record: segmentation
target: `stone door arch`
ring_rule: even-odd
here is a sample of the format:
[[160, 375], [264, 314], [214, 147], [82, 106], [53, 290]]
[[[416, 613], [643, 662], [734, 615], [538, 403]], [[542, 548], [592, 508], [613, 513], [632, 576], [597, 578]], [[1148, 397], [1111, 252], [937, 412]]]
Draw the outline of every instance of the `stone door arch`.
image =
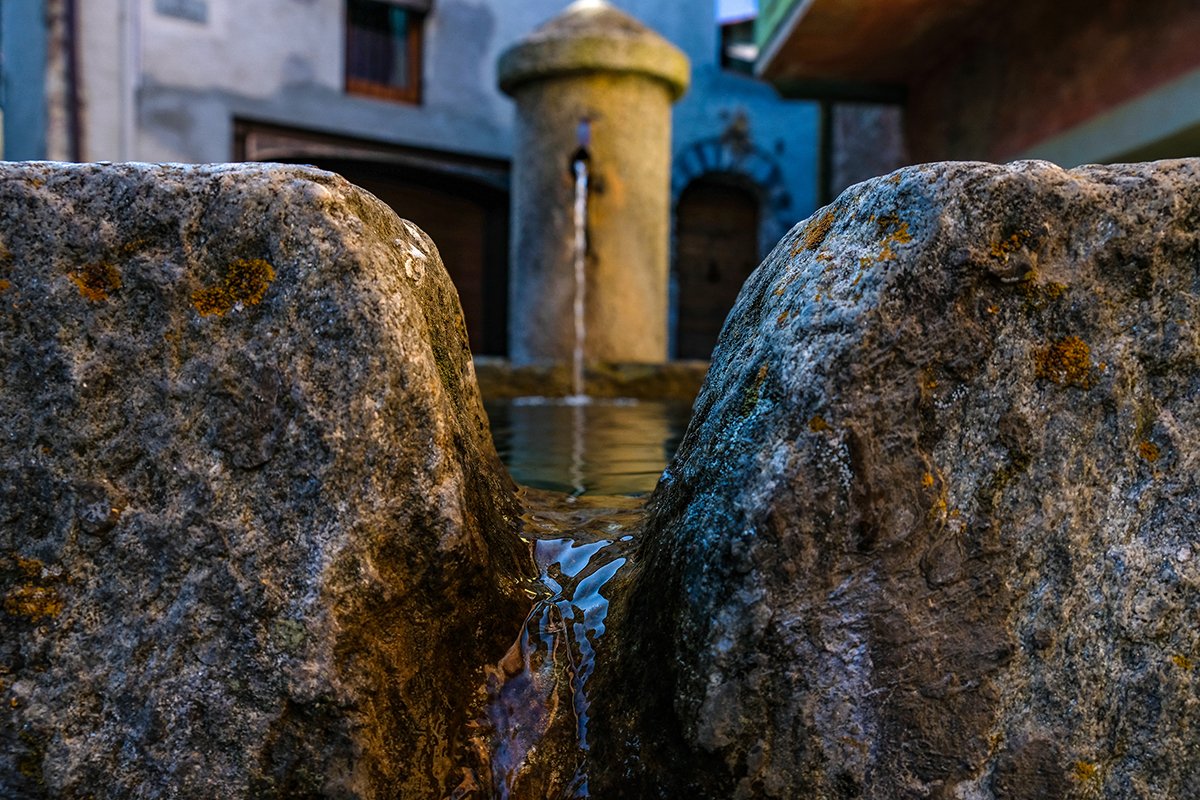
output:
[[744, 280], [793, 224], [792, 200], [785, 184], [783, 171], [771, 155], [753, 145], [747, 136], [726, 135], [694, 142], [677, 153], [672, 166], [673, 229], [671, 287], [671, 353], [678, 358], [708, 358], [724, 320]]
[[725, 176], [740, 181], [752, 190], [758, 199], [760, 210], [757, 234], [758, 254], [761, 260], [795, 222], [791, 196], [787, 188], [783, 171], [773, 156], [741, 136], [727, 135], [696, 141], [679, 151], [672, 164], [672, 200], [675, 208], [686, 187], [700, 179], [711, 176]]

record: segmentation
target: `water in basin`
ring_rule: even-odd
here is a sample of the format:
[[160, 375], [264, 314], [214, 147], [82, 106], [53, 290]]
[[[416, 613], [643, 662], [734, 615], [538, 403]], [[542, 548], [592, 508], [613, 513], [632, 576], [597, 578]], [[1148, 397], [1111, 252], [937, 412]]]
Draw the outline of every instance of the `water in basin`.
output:
[[485, 402], [496, 448], [518, 484], [576, 495], [641, 495], [652, 491], [683, 435], [690, 415], [690, 405], [680, 402], [593, 398], [554, 398], [530, 397]]
[[487, 668], [468, 749], [471, 763], [457, 797], [486, 797], [504, 800], [527, 797], [561, 800], [587, 799], [590, 707], [589, 678], [605, 651], [606, 618], [615, 577], [636, 559], [636, 540], [644, 513], [644, 495], [652, 491], [685, 431], [691, 408], [685, 402], [530, 397], [486, 402], [496, 448], [521, 489], [521, 537], [528, 542], [540, 574], [527, 586], [532, 608], [510, 649], [499, 662]]

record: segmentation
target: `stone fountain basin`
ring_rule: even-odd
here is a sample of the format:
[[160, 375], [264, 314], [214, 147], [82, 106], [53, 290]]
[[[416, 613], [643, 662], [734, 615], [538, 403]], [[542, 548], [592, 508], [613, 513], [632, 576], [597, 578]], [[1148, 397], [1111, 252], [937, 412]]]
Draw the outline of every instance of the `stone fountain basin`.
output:
[[[626, 398], [691, 404], [697, 395], [709, 367], [709, 362], [700, 360], [681, 360], [657, 364], [631, 363], [599, 363], [589, 365], [585, 371], [585, 381], [588, 395], [597, 398]], [[572, 393], [570, 363], [550, 364], [515, 365], [502, 358], [475, 355], [474, 366], [481, 395], [487, 401], [533, 396], [550, 397], [566, 397]]]
[[692, 403], [708, 369], [707, 361], [685, 361], [662, 364], [597, 364], [586, 370], [587, 397], [571, 396], [572, 377], [570, 364], [515, 366], [501, 359], [476, 357], [475, 366], [496, 447], [512, 476], [520, 485], [575, 495], [644, 495], [653, 490], [689, 424]]

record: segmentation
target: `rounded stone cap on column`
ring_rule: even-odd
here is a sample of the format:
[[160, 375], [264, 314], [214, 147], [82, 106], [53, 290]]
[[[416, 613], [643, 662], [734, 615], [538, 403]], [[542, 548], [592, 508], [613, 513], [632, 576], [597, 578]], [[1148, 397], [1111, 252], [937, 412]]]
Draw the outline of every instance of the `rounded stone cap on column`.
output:
[[510, 96], [527, 84], [552, 78], [593, 73], [634, 73], [666, 83], [672, 100], [677, 100], [686, 90], [690, 81], [690, 62], [684, 53], [665, 39], [632, 17], [603, 0], [577, 0], [562, 12], [503, 53], [498, 64], [499, 87]]

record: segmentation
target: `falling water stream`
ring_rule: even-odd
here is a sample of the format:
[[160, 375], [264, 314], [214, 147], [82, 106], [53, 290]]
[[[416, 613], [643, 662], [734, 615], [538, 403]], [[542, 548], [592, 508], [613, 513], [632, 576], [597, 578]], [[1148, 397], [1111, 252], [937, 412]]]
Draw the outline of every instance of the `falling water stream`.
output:
[[585, 311], [589, 168], [590, 121], [586, 118], [580, 120], [577, 133], [579, 147], [572, 157], [571, 166], [574, 177], [574, 224], [573, 257], [575, 288], [573, 307], [574, 325], [574, 344], [572, 364], [572, 396], [581, 404], [586, 396], [584, 381], [584, 355], [586, 339]]
[[576, 157], [572, 163], [575, 179], [574, 214], [574, 266], [575, 288], [573, 308], [575, 338], [572, 365], [572, 379], [573, 397], [581, 402], [585, 396], [584, 375], [584, 353], [586, 338], [585, 310], [586, 290], [587, 213], [588, 193], [588, 160], [584, 157]]
[[572, 362], [572, 394], [565, 398], [530, 397], [487, 405], [497, 449], [522, 488], [522, 537], [529, 543], [539, 576], [527, 588], [532, 605], [516, 639], [500, 662], [487, 668], [469, 746], [473, 767], [454, 798], [569, 800], [589, 797], [587, 769], [590, 711], [588, 681], [602, 652], [612, 581], [633, 556], [635, 535], [642, 521], [642, 496], [652, 489], [682, 435], [687, 408], [677, 404], [589, 398], [584, 384], [587, 233], [590, 123], [584, 118], [578, 128], [579, 147], [570, 162], [574, 181], [574, 344]]

